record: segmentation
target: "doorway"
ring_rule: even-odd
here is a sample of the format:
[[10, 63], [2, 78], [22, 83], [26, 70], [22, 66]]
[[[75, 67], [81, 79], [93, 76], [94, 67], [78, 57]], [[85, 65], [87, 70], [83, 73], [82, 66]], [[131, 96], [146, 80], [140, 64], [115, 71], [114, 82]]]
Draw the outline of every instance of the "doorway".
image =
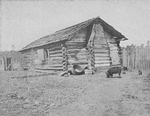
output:
[[7, 70], [11, 71], [12, 68], [11, 63], [12, 65], [11, 61], [11, 58], [6, 58], [6, 70]]

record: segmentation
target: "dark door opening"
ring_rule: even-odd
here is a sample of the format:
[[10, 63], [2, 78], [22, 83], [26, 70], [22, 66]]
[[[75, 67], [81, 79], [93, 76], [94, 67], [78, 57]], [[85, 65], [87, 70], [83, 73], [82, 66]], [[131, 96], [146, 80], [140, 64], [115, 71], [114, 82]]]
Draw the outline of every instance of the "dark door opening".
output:
[[10, 71], [11, 71], [12, 68], [11, 63], [11, 58], [6, 58], [6, 64], [7, 68], [6, 69]]

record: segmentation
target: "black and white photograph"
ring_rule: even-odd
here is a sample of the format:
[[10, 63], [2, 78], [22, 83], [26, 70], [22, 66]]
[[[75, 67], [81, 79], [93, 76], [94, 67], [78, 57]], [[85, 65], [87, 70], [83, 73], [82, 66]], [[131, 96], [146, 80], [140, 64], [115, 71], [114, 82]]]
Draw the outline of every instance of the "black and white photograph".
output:
[[150, 116], [150, 0], [0, 0], [0, 116]]

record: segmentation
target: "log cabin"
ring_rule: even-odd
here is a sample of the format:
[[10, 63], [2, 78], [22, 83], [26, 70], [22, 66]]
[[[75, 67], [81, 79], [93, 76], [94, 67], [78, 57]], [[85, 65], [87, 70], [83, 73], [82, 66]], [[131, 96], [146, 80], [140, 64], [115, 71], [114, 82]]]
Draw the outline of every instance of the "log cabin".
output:
[[56, 72], [62, 71], [66, 72], [71, 69], [74, 64], [78, 65], [83, 68], [87, 67], [94, 72], [102, 69], [105, 67], [109, 67], [121, 65], [121, 52], [120, 41], [128, 40], [127, 39], [127, 38], [107, 23], [99, 17], [96, 17], [72, 26], [55, 32], [56, 33], [46, 36], [45, 36], [35, 41], [34, 41], [20, 50], [23, 56], [24, 62], [22, 65], [22, 67], [30, 69], [43, 70], [52, 70]]

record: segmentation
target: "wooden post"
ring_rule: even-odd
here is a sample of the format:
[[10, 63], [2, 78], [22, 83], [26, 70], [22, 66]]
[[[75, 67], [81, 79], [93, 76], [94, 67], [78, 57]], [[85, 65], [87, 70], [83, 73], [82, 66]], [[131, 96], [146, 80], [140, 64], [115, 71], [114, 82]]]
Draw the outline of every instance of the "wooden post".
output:
[[91, 47], [91, 65], [92, 71], [94, 74], [95, 70], [95, 58], [93, 44]]
[[63, 71], [65, 74], [65, 76], [69, 76], [68, 73], [68, 56], [67, 51], [64, 45], [62, 44], [61, 43], [62, 51], [63, 61], [62, 59], [63, 67]]
[[148, 55], [147, 53], [148, 57], [148, 69], [150, 69], [150, 41], [147, 41], [148, 51]]
[[87, 45], [88, 51], [88, 58], [89, 56], [88, 61], [88, 68], [93, 71], [92, 72], [93, 74], [95, 71], [95, 60], [94, 47], [94, 40], [96, 31], [95, 33], [95, 25], [96, 27], [95, 23], [92, 28], [91, 36], [90, 37]]
[[96, 72], [95, 71], [95, 59], [94, 50], [92, 46], [88, 45], [88, 57], [89, 55], [88, 60], [88, 66], [91, 71], [92, 69], [92, 73]]
[[135, 63], [135, 68], [138, 69], [138, 47], [136, 45], [135, 49], [136, 51], [135, 55], [136, 53], [135, 60], [136, 60]]
[[34, 62], [34, 51], [32, 47], [30, 54], [31, 65], [30, 70], [34, 70], [35, 65]]

